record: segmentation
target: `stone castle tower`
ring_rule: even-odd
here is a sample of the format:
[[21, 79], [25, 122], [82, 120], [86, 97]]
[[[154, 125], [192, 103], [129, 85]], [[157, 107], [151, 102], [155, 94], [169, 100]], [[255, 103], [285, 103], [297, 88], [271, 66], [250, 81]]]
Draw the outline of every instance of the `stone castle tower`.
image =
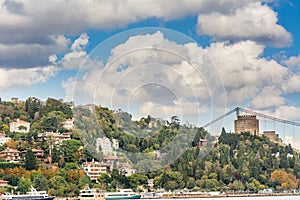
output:
[[256, 117], [255, 115], [241, 115], [243, 116], [238, 116], [238, 119], [234, 121], [235, 129], [235, 133], [248, 132], [249, 132], [253, 135], [259, 135], [259, 121]]

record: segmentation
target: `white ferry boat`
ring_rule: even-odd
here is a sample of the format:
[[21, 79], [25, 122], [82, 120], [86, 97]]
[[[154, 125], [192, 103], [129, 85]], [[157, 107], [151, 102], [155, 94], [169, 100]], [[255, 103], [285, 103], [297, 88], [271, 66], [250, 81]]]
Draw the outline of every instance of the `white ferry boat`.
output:
[[32, 188], [31, 187], [31, 191], [26, 193], [27, 194], [8, 194], [10, 193], [3, 194], [1, 195], [1, 199], [4, 200], [52, 200], [56, 197], [52, 196], [48, 196], [47, 192], [45, 191], [36, 191], [36, 189]]
[[140, 199], [141, 197], [141, 195], [139, 194], [137, 194], [130, 189], [120, 189], [116, 192], [106, 192], [104, 193], [105, 197], [106, 200], [110, 200], [125, 199]]
[[82, 190], [80, 190], [79, 196], [79, 200], [105, 200], [105, 198], [103, 193], [99, 188], [95, 188], [89, 189], [91, 188], [86, 188]]

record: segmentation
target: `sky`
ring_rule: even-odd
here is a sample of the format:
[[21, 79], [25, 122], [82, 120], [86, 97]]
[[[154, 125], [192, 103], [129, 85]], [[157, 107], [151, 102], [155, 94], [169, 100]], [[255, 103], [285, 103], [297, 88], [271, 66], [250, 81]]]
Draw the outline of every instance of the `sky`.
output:
[[[120, 108], [133, 114], [134, 118], [149, 115], [163, 117], [178, 115], [182, 121], [197, 125], [204, 124], [238, 106], [283, 119], [299, 122], [300, 118], [300, 2], [296, 0], [267, 0], [263, 1], [249, 0], [166, 0], [162, 1], [150, 0], [96, 0], [49, 1], [29, 0], [0, 0], [0, 96], [4, 101], [14, 97], [24, 100], [33, 96], [45, 100], [49, 97], [70, 101], [74, 101], [76, 105], [92, 103], [116, 109]], [[232, 123], [228, 129], [232, 130], [233, 117], [222, 121], [214, 131], [219, 130], [221, 125]]]

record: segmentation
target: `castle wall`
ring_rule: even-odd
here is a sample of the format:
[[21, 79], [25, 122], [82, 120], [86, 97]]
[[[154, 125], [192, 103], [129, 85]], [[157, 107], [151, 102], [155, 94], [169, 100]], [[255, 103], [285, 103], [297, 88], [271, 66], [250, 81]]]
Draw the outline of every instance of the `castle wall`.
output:
[[235, 133], [248, 132], [249, 132], [254, 135], [258, 135], [259, 133], [259, 121], [256, 117], [255, 115], [244, 115], [242, 116], [238, 116], [238, 119], [234, 121], [235, 129]]

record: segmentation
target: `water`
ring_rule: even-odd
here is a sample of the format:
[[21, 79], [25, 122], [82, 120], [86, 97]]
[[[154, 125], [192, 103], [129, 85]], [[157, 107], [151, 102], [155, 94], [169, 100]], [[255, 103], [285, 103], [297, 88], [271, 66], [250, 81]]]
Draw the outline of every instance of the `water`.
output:
[[[263, 196], [259, 197], [231, 197], [213, 198], [177, 198], [173, 200], [300, 200], [300, 196]], [[168, 199], [157, 199], [160, 200], [171, 200], [172, 198]]]

